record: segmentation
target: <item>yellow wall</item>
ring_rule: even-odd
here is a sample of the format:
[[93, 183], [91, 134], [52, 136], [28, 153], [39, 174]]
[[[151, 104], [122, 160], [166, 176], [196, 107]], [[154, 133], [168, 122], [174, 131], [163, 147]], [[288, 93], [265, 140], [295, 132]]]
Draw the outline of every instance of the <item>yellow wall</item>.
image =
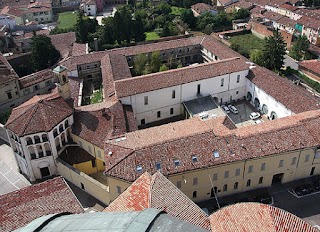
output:
[[84, 162], [79, 164], [75, 164], [72, 166], [80, 171], [85, 173], [89, 175], [89, 174], [96, 173], [98, 171], [97, 167], [92, 167], [92, 162], [90, 161], [86, 161], [88, 162]]

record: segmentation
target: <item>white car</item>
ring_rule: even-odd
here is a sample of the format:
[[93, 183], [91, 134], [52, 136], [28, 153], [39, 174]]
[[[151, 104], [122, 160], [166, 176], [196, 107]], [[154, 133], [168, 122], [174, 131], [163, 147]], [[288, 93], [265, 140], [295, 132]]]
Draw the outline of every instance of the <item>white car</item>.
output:
[[224, 105], [221, 105], [221, 107], [228, 115], [230, 112], [230, 111], [228, 107]]
[[238, 114], [238, 111], [236, 107], [232, 105], [228, 105], [228, 107], [232, 113], [237, 114]]
[[258, 120], [254, 120], [255, 124], [259, 124], [265, 122], [261, 119], [256, 119]]
[[249, 115], [250, 119], [252, 119], [253, 120], [259, 118], [260, 117], [260, 113], [256, 112], [254, 112], [250, 113], [250, 117]]

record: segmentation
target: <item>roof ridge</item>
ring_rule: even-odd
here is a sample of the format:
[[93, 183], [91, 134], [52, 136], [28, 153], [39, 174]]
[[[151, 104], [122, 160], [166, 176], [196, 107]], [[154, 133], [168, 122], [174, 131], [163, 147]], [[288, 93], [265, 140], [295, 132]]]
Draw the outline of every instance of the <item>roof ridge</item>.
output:
[[[30, 113], [30, 115], [27, 121], [24, 125], [23, 133], [21, 134], [24, 134], [30, 122], [33, 117], [33, 116], [37, 110], [38, 106], [39, 107], [37, 103], [36, 105], [34, 105], [31, 107], [33, 111], [33, 113]], [[24, 114], [19, 115], [21, 116]]]

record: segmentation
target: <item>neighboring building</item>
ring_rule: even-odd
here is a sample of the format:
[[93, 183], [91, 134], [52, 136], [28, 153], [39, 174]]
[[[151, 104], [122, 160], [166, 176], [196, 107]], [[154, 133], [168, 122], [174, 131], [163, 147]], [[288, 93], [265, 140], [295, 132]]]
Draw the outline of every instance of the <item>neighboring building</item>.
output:
[[232, 4], [240, 0], [217, 0], [217, 6], [220, 6], [227, 7], [227, 6]]
[[25, 226], [29, 223], [38, 218], [44, 216], [56, 214], [66, 214], [66, 212], [77, 214], [84, 213], [84, 210], [66, 182], [61, 176], [38, 184], [35, 184], [13, 192], [0, 196], [0, 225], [1, 231], [12, 231]]
[[307, 76], [320, 83], [320, 60], [306, 60], [299, 62], [298, 70]]
[[192, 4], [191, 9], [195, 17], [198, 17], [203, 14], [208, 12], [212, 14], [212, 15], [216, 15], [218, 12], [218, 10], [212, 6], [204, 3], [198, 3], [193, 5]]
[[316, 18], [311, 18], [306, 16], [302, 16], [301, 18], [297, 20], [297, 24], [300, 25], [302, 25], [302, 30], [301, 34], [306, 36], [310, 42], [311, 43], [315, 45], [319, 45], [320, 43], [320, 20], [314, 19]]
[[81, 3], [80, 8], [84, 13], [87, 16], [96, 16], [97, 11], [97, 7], [96, 2], [95, 0], [82, 0]]
[[299, 8], [296, 8], [296, 7], [286, 3], [280, 6], [279, 7], [277, 13], [278, 13], [284, 16], [291, 18], [293, 17], [293, 12], [297, 10]]
[[16, 24], [16, 22], [14, 18], [15, 17], [4, 15], [0, 15], [0, 25], [4, 25], [8, 27], [11, 30], [13, 30]]

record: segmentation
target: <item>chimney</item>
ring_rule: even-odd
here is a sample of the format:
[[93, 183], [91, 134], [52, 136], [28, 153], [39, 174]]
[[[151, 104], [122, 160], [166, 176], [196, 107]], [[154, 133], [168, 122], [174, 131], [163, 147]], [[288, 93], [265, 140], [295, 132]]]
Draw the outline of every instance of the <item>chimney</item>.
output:
[[94, 38], [94, 48], [97, 53], [98, 51], [98, 42], [97, 38]]

